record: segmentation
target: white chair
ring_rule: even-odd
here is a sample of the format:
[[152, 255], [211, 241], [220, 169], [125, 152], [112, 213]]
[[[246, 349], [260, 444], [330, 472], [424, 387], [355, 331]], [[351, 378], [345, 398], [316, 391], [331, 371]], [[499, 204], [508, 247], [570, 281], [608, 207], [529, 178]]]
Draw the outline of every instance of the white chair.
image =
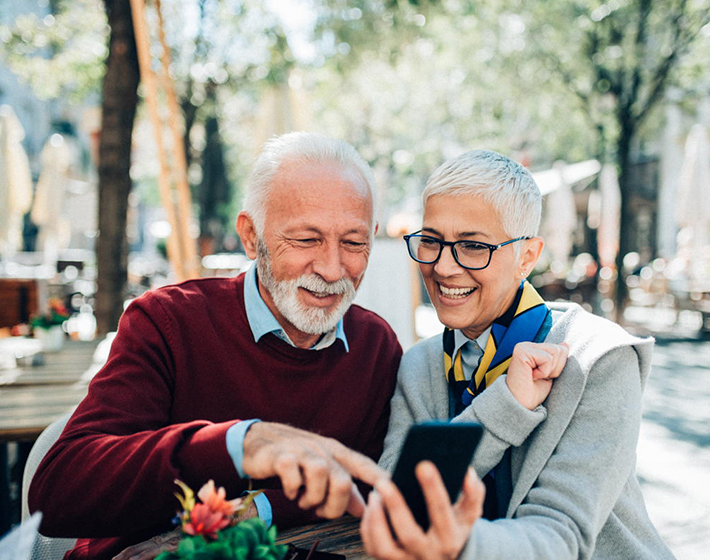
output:
[[[39, 464], [44, 456], [61, 434], [72, 413], [68, 413], [48, 426], [39, 436], [29, 453], [23, 474], [21, 504], [21, 518], [23, 522], [30, 517], [28, 502], [28, 492], [31, 481]], [[30, 560], [57, 560], [62, 558], [67, 551], [73, 548], [76, 542], [76, 538], [50, 538], [39, 534], [34, 544]]]

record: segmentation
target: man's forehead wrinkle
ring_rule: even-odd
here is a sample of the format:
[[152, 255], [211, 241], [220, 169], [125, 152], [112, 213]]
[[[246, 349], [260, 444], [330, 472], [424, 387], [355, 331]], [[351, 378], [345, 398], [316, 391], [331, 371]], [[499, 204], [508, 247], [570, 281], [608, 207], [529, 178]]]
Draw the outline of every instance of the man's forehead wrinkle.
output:
[[333, 223], [326, 226], [320, 225], [315, 225], [304, 222], [285, 226], [282, 230], [283, 235], [289, 235], [299, 233], [312, 233], [320, 235], [327, 235], [331, 233], [335, 233], [341, 236], [353, 234], [361, 234], [365, 235], [369, 233], [369, 227], [365, 224], [360, 225], [341, 230], [342, 223]]

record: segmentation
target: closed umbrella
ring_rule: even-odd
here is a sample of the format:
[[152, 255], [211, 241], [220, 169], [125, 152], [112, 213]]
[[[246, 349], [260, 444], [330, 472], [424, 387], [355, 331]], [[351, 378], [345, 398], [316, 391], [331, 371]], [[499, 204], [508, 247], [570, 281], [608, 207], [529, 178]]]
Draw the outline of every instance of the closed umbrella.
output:
[[710, 274], [710, 206], [710, 146], [705, 128], [698, 123], [691, 130], [687, 138], [677, 193], [676, 220], [681, 230], [679, 234], [679, 255], [686, 260], [686, 271], [691, 289], [697, 288], [700, 282], [707, 284], [708, 273]]
[[22, 145], [25, 133], [23, 128], [13, 109], [8, 105], [1, 105], [0, 110], [0, 256], [7, 258], [13, 254], [22, 247], [22, 223], [24, 214], [29, 211], [32, 201], [32, 180], [28, 157]]
[[613, 165], [605, 164], [602, 169], [599, 179], [599, 193], [601, 197], [597, 239], [599, 259], [602, 266], [613, 267], [619, 248], [620, 224], [620, 213], [621, 197], [617, 173]]
[[541, 232], [545, 239], [545, 249], [548, 253], [552, 262], [556, 262], [562, 268], [566, 267], [572, 250], [574, 233], [577, 228], [577, 216], [576, 205], [573, 192], [565, 171], [565, 165], [561, 163], [556, 163], [553, 170], [556, 175], [554, 188], [551, 188], [545, 198], [545, 209], [541, 226]]
[[64, 137], [58, 134], [53, 134], [44, 146], [40, 155], [41, 170], [37, 185], [37, 189], [31, 215], [32, 220], [39, 228], [38, 247], [45, 252], [45, 262], [55, 261], [59, 252], [68, 246], [71, 233], [70, 224], [65, 212], [65, 206], [68, 187], [71, 180], [70, 173], [73, 158], [71, 149]]

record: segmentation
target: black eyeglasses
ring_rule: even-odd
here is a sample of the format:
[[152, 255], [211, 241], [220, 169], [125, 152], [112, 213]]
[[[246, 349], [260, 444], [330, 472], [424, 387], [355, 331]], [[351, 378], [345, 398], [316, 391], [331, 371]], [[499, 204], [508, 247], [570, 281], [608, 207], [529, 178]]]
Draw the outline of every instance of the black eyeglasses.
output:
[[480, 270], [486, 268], [490, 263], [494, 251], [502, 247], [521, 240], [531, 239], [525, 236], [509, 240], [496, 245], [492, 245], [484, 242], [463, 240], [453, 242], [445, 241], [426, 235], [421, 235], [419, 231], [404, 237], [410, 257], [417, 262], [425, 264], [432, 264], [438, 261], [445, 246], [451, 247], [452, 254], [457, 264], [463, 268], [471, 270]]

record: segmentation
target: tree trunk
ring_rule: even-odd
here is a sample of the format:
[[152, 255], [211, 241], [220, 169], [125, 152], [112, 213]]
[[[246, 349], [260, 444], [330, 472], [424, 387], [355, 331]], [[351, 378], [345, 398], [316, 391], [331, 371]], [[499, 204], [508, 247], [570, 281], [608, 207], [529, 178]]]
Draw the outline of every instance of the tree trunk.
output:
[[221, 138], [220, 127], [217, 111], [217, 86], [214, 82], [207, 86], [206, 99], [209, 109], [204, 121], [205, 135], [205, 146], [202, 153], [202, 180], [197, 191], [197, 198], [200, 209], [200, 242], [202, 255], [212, 254], [221, 245], [224, 235], [225, 225], [223, 217], [224, 206], [232, 199], [232, 189], [228, 178], [224, 156], [224, 146]]
[[98, 272], [96, 302], [97, 331], [100, 335], [116, 329], [122, 311], [127, 281], [127, 245], [126, 226], [129, 194], [132, 186], [130, 174], [132, 130], [138, 101], [137, 89], [139, 81], [139, 70], [129, 0], [104, 0], [110, 28], [109, 50], [102, 90], [102, 121], [99, 148], [98, 185], [99, 189], [99, 234], [96, 247]]
[[632, 206], [633, 188], [631, 181], [631, 144], [635, 130], [634, 124], [628, 116], [624, 114], [619, 117], [620, 130], [617, 145], [617, 162], [619, 175], [620, 205], [619, 251], [616, 258], [617, 278], [615, 288], [615, 314], [617, 322], [621, 322], [627, 302], [628, 291], [623, 266], [624, 256], [636, 249], [634, 238], [634, 218]]

